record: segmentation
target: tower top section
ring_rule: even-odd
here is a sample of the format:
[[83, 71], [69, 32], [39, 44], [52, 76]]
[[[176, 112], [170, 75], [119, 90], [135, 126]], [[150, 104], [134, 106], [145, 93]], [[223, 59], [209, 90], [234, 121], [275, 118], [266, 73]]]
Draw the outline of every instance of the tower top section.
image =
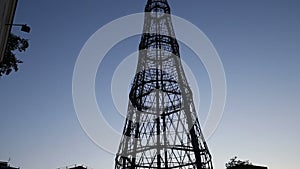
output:
[[167, 0], [148, 0], [147, 3], [147, 4], [145, 8], [145, 12], [156, 12], [170, 14], [170, 8]]

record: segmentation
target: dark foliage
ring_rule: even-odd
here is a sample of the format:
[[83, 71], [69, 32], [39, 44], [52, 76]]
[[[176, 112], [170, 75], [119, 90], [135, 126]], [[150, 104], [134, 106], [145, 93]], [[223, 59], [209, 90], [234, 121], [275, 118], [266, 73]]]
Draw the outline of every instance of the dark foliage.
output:
[[247, 160], [248, 161], [244, 161], [238, 160], [236, 156], [232, 158], [231, 158], [229, 162], [225, 164], [225, 167], [228, 169], [229, 169], [236, 166], [247, 165], [253, 165]]
[[24, 52], [29, 46], [28, 39], [25, 39], [13, 34], [10, 34], [8, 40], [7, 45], [5, 51], [4, 57], [1, 63], [0, 64], [0, 76], [4, 75], [8, 75], [13, 71], [11, 70], [18, 71], [18, 64], [23, 63], [22, 61], [17, 58], [16, 57], [16, 52]]

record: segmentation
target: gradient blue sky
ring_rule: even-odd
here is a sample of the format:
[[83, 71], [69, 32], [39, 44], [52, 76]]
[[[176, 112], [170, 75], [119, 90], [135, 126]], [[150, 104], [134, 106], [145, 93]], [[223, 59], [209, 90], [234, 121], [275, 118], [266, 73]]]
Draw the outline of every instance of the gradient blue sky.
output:
[[[225, 168], [224, 164], [232, 157], [236, 155], [242, 159], [248, 159], [254, 163], [266, 165], [271, 169], [298, 169], [300, 164], [299, 160], [300, 146], [300, 123], [300, 56], [300, 0], [254, 0], [201, 1], [197, 0], [175, 1], [169, 0], [172, 13], [188, 20], [200, 28], [210, 39], [215, 46], [223, 62], [227, 78], [228, 91], [226, 106], [222, 120], [216, 132], [208, 141], [208, 145], [213, 156], [214, 168], [219, 169]], [[0, 148], [0, 160], [7, 160], [10, 156], [12, 165], [27, 169], [53, 169], [77, 163], [82, 163], [96, 169], [113, 168], [115, 156], [102, 150], [89, 139], [81, 128], [73, 107], [72, 96], [72, 74], [76, 59], [82, 47], [89, 37], [102, 26], [113, 20], [126, 15], [138, 12], [143, 12], [146, 0], [115, 1], [111, 0], [54, 0], [50, 1], [40, 0], [19, 0], [14, 23], [26, 23], [33, 28], [30, 34], [21, 33], [18, 28], [14, 28], [13, 32], [30, 39], [30, 49], [20, 57], [24, 61], [18, 72], [0, 79], [0, 113], [1, 117], [0, 130], [1, 135]], [[106, 65], [116, 65], [124, 57], [137, 49], [140, 37], [133, 37], [117, 45], [105, 59]], [[97, 95], [110, 87], [101, 78], [110, 80], [113, 69], [108, 69], [97, 77]], [[204, 72], [201, 63], [193, 63], [193, 57], [183, 55], [189, 53], [187, 49], [182, 46], [182, 58], [196, 71]], [[115, 124], [113, 116], [114, 108], [108, 105], [106, 108], [109, 112], [106, 116], [111, 124]], [[198, 75], [202, 77], [202, 73], [193, 72]], [[208, 86], [207, 82], [203, 82], [204, 86]], [[103, 104], [99, 96], [99, 104]], [[122, 123], [113, 127], [118, 128]], [[196, 78], [201, 82], [201, 77]]]

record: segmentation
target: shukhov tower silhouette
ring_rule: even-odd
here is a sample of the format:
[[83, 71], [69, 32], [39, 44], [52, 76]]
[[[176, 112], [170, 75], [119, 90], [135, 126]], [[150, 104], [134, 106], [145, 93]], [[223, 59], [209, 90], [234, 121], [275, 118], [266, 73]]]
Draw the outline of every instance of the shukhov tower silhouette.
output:
[[131, 169], [152, 168], [165, 169], [169, 168], [184, 169], [213, 169], [212, 164], [211, 157], [202, 133], [193, 101], [192, 91], [187, 82], [181, 63], [178, 43], [176, 39], [171, 20], [170, 9], [167, 0], [148, 0], [145, 9], [144, 28], [139, 47], [139, 55], [137, 69], [129, 95], [129, 99], [126, 122], [124, 127], [123, 134], [115, 160], [115, 169]]

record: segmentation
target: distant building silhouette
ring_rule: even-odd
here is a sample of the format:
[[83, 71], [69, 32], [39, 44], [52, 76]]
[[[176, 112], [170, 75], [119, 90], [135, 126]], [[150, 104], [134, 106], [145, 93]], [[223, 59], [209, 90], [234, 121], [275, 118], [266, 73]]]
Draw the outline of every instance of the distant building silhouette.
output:
[[20, 168], [12, 167], [10, 166], [8, 162], [4, 162], [0, 161], [0, 169], [18, 169]]
[[57, 169], [93, 169], [91, 168], [81, 164], [74, 164], [76, 165], [65, 166], [67, 167], [61, 167]]
[[75, 164], [75, 166], [71, 168], [67, 168], [70, 169], [87, 169], [87, 167], [82, 165], [76, 166]]
[[229, 162], [225, 164], [226, 169], [267, 169], [267, 167], [253, 165], [250, 161], [249, 163], [249, 160], [244, 161], [237, 159], [237, 156], [236, 156], [232, 158], [231, 158]]
[[235, 166], [227, 168], [228, 169], [269, 169], [266, 167], [261, 166], [249, 165], [237, 165], [239, 166]]

